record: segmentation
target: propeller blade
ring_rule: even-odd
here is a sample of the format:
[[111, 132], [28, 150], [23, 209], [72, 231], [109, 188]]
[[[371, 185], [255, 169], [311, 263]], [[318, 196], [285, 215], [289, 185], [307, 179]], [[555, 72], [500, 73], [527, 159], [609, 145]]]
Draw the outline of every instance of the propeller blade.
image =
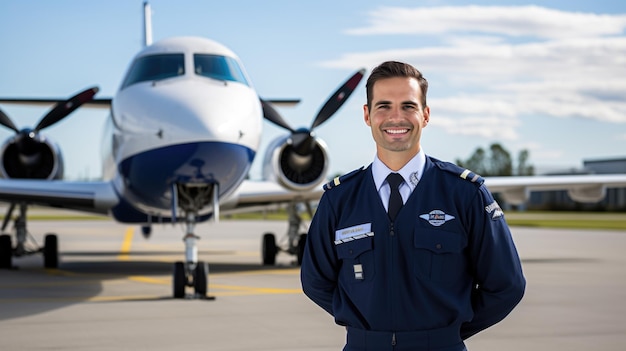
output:
[[349, 78], [327, 101], [318, 113], [310, 129], [312, 130], [328, 120], [345, 102], [355, 89], [365, 73], [365, 69], [361, 69]]
[[92, 100], [95, 94], [99, 91], [99, 87], [93, 87], [79, 93], [65, 101], [60, 102], [47, 114], [42, 119], [34, 129], [35, 132], [39, 131], [52, 125], [58, 122], [67, 116], [83, 104]]
[[9, 117], [0, 109], [0, 124], [16, 132], [20, 132], [19, 131], [15, 125]]
[[263, 110], [264, 118], [277, 125], [288, 130], [293, 133], [294, 131], [281, 116], [273, 107], [270, 103], [261, 99], [262, 108]]

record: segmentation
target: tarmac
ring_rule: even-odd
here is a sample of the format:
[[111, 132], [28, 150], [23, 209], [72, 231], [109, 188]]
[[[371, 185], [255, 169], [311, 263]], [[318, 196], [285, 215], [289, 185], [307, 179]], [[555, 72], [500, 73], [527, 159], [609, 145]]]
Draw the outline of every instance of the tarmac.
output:
[[[209, 262], [209, 293], [216, 300], [194, 299], [190, 293], [187, 299], [171, 299], [173, 262], [184, 258], [183, 227], [169, 225], [155, 226], [149, 241], [142, 236], [139, 228], [115, 223], [109, 220], [74, 220], [70, 221], [29, 221], [29, 231], [40, 244], [44, 234], [50, 232], [59, 234], [61, 261], [59, 269], [43, 269], [41, 255], [14, 259], [15, 270], [0, 270], [0, 350], [228, 350], [342, 350], [345, 338], [344, 328], [335, 325], [332, 317], [312, 303], [301, 291], [298, 268], [292, 256], [281, 252], [274, 267], [261, 266], [260, 242], [263, 232], [275, 232], [279, 239], [286, 233], [287, 223], [276, 221], [224, 221], [196, 226], [200, 259]], [[512, 229], [527, 280], [526, 295], [518, 307], [501, 323], [469, 339], [466, 343], [469, 351], [522, 350], [626, 350], [626, 232], [518, 228]]]

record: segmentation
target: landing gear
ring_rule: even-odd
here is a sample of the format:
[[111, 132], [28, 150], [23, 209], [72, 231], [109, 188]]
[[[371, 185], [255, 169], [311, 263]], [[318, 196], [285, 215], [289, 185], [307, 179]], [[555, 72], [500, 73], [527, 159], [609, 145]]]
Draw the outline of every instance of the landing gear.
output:
[[274, 265], [276, 261], [276, 256], [278, 252], [278, 248], [276, 242], [275, 235], [272, 233], [264, 233], [262, 241], [262, 253], [263, 265]]
[[214, 299], [214, 297], [208, 297], [207, 294], [208, 278], [207, 280], [208, 266], [205, 262], [200, 261], [196, 263], [194, 268], [192, 270], [191, 266], [179, 261], [175, 263], [173, 275], [173, 298], [186, 298], [185, 291], [186, 287], [193, 287], [194, 291], [193, 297], [204, 299]]
[[2, 234], [4, 235], [0, 235], [0, 269], [10, 269], [12, 266], [12, 246], [11, 239], [10, 235]]
[[58, 268], [59, 261], [58, 248], [58, 239], [56, 235], [52, 234], [47, 234], [44, 238], [43, 256], [44, 258], [44, 267], [54, 269]]
[[188, 213], [186, 219], [186, 233], [184, 237], [186, 258], [186, 262], [177, 262], [174, 264], [173, 279], [173, 298], [183, 298], [187, 297], [185, 294], [186, 287], [193, 287], [194, 294], [189, 297], [203, 299], [214, 299], [214, 297], [207, 296], [208, 278], [208, 264], [202, 261], [198, 261], [197, 254], [197, 245], [196, 243], [199, 237], [192, 233], [195, 227], [196, 217], [194, 213]]
[[301, 265], [306, 241], [307, 233], [299, 233], [302, 225], [302, 219], [298, 213], [296, 207], [296, 203], [292, 203], [288, 205], [289, 224], [287, 234], [287, 248], [282, 248], [276, 244], [275, 234], [271, 233], [266, 233], [263, 235], [261, 251], [262, 251], [262, 255], [263, 265], [274, 265], [276, 262], [276, 257], [279, 252], [282, 251], [297, 257], [297, 265]]
[[[39, 247], [28, 233], [26, 220], [27, 204], [25, 203], [16, 204], [12, 203], [5, 217], [2, 227], [3, 232], [11, 219], [13, 211], [18, 204], [19, 208], [19, 214], [14, 221], [14, 225], [16, 241], [15, 247], [12, 246], [11, 236], [6, 234], [0, 235], [0, 269], [8, 269], [13, 268], [12, 263], [12, 256], [19, 257], [29, 255], [43, 253], [43, 264], [45, 268], [55, 269], [59, 267], [58, 237], [54, 234], [45, 234], [43, 247]], [[33, 249], [33, 243], [36, 245]]]

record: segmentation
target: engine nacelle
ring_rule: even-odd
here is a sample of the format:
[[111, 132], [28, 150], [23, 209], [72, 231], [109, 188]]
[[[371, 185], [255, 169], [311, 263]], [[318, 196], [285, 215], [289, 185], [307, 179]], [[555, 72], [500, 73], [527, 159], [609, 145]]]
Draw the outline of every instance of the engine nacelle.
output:
[[305, 155], [301, 155], [295, 152], [292, 142], [292, 136], [288, 135], [274, 140], [268, 145], [263, 164], [263, 179], [276, 181], [282, 186], [288, 189], [296, 191], [308, 191], [320, 185], [325, 181], [328, 168], [328, 159], [327, 146], [321, 139], [315, 138], [311, 152]]
[[64, 169], [62, 156], [59, 148], [55, 143], [43, 136], [37, 135], [26, 140], [24, 134], [18, 134], [6, 141], [0, 149], [0, 177], [4, 178], [21, 179], [60, 179], [63, 177]]

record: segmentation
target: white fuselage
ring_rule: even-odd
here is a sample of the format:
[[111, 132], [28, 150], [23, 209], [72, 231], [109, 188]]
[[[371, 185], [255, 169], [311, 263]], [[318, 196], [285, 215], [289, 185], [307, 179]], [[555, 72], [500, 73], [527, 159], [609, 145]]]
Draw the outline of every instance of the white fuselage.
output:
[[193, 184], [218, 183], [220, 198], [230, 193], [244, 180], [259, 146], [262, 128], [263, 115], [260, 101], [236, 55], [221, 44], [203, 38], [179, 37], [160, 41], [146, 48], [136, 55], [119, 90], [112, 101], [111, 115], [107, 122], [103, 143], [104, 159], [103, 172], [105, 178], [114, 181], [116, 191], [122, 200], [112, 214], [121, 222], [142, 222], [145, 215], [164, 218], [172, 213], [172, 184], [177, 183]]

